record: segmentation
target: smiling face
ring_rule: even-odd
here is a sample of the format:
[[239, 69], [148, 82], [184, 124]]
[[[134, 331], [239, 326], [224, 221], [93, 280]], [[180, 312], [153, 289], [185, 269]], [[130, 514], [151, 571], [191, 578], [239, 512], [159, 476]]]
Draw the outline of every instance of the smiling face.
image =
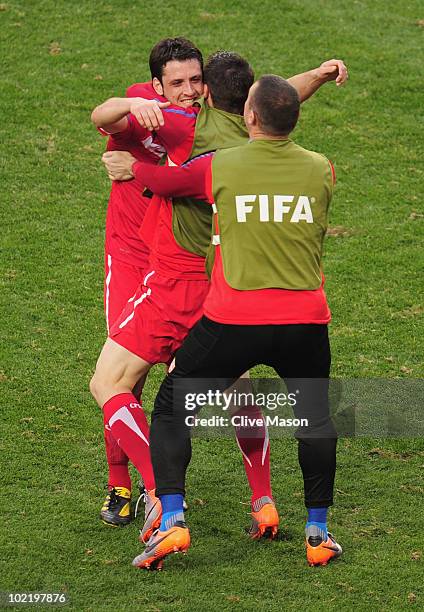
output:
[[202, 69], [199, 61], [195, 59], [182, 61], [172, 60], [166, 63], [162, 71], [162, 83], [158, 78], [154, 78], [152, 83], [155, 90], [159, 95], [163, 95], [173, 104], [185, 108], [191, 106], [196, 99], [203, 95], [203, 82]]

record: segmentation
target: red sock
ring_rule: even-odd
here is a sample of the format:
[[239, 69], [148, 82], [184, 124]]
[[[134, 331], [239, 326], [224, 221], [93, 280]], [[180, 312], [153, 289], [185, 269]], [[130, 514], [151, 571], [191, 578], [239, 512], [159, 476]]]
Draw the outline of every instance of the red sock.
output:
[[129, 393], [122, 393], [113, 397], [104, 404], [103, 409], [105, 420], [109, 426], [111, 432], [117, 443], [142, 476], [143, 481], [147, 491], [155, 488], [153, 471], [150, 458], [149, 439], [149, 427], [144, 413], [140, 404], [133, 394]]
[[128, 458], [124, 452], [117, 443], [111, 432], [105, 416], [103, 414], [104, 428], [104, 436], [107, 462], [109, 470], [108, 485], [109, 488], [120, 486], [131, 490], [131, 481], [128, 466]]
[[[265, 423], [261, 426], [243, 423], [242, 427], [235, 427], [235, 432], [238, 445], [242, 453], [244, 465], [246, 473], [252, 493], [251, 499], [252, 503], [257, 499], [266, 496], [272, 498], [270, 475], [270, 457], [269, 436]], [[255, 406], [247, 406], [237, 411], [234, 415], [246, 417], [249, 419], [262, 419], [263, 415], [259, 407]]]

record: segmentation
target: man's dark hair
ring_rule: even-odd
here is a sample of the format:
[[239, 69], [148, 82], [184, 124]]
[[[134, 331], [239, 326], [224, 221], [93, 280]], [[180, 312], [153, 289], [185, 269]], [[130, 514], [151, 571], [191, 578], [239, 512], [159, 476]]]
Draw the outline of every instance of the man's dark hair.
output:
[[152, 79], [156, 77], [162, 84], [163, 69], [168, 62], [174, 60], [179, 61], [198, 60], [203, 71], [203, 59], [202, 54], [198, 48], [190, 41], [182, 37], [164, 39], [158, 42], [153, 48], [150, 54], [149, 63]]
[[300, 102], [298, 94], [295, 88], [283, 78], [275, 75], [264, 75], [257, 82], [251, 101], [252, 108], [256, 114], [261, 128], [265, 133], [277, 136], [286, 136], [293, 130], [296, 125], [299, 116]]
[[235, 53], [222, 51], [218, 51], [209, 57], [206, 63], [204, 71], [204, 81], [208, 85], [214, 106], [224, 111], [236, 114], [243, 114], [244, 105], [248, 95], [249, 90], [254, 81], [254, 74], [252, 69], [248, 62], [239, 55]]

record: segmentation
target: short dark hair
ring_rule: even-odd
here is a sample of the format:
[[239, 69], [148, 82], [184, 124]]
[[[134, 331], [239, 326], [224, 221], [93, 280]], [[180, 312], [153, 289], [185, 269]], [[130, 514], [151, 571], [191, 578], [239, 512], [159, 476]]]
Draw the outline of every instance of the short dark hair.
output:
[[289, 134], [295, 127], [298, 119], [300, 107], [300, 102], [298, 94], [295, 88], [283, 78], [275, 75], [264, 75], [257, 82], [251, 101], [252, 108], [256, 114], [261, 128], [266, 133], [277, 136], [284, 136]]
[[149, 63], [152, 79], [157, 78], [162, 84], [163, 69], [168, 62], [174, 60], [179, 61], [198, 60], [203, 72], [203, 57], [201, 52], [192, 42], [185, 38], [181, 37], [163, 39], [158, 42], [151, 51], [149, 59]]
[[243, 114], [244, 105], [248, 95], [249, 90], [254, 81], [254, 73], [250, 65], [246, 60], [236, 53], [223, 51], [218, 51], [210, 56], [206, 63], [204, 71], [204, 81], [208, 85], [214, 106], [224, 111], [236, 114]]

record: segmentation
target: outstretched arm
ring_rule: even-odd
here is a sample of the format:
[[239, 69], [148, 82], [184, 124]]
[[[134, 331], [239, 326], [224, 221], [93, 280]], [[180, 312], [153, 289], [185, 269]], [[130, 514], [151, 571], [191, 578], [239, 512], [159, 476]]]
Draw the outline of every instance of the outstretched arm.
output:
[[346, 81], [348, 77], [347, 68], [342, 60], [332, 59], [322, 63], [318, 68], [290, 77], [287, 81], [297, 90], [301, 102], [303, 102], [313, 95], [323, 84], [329, 81], [335, 80], [337, 86], [343, 85]]

